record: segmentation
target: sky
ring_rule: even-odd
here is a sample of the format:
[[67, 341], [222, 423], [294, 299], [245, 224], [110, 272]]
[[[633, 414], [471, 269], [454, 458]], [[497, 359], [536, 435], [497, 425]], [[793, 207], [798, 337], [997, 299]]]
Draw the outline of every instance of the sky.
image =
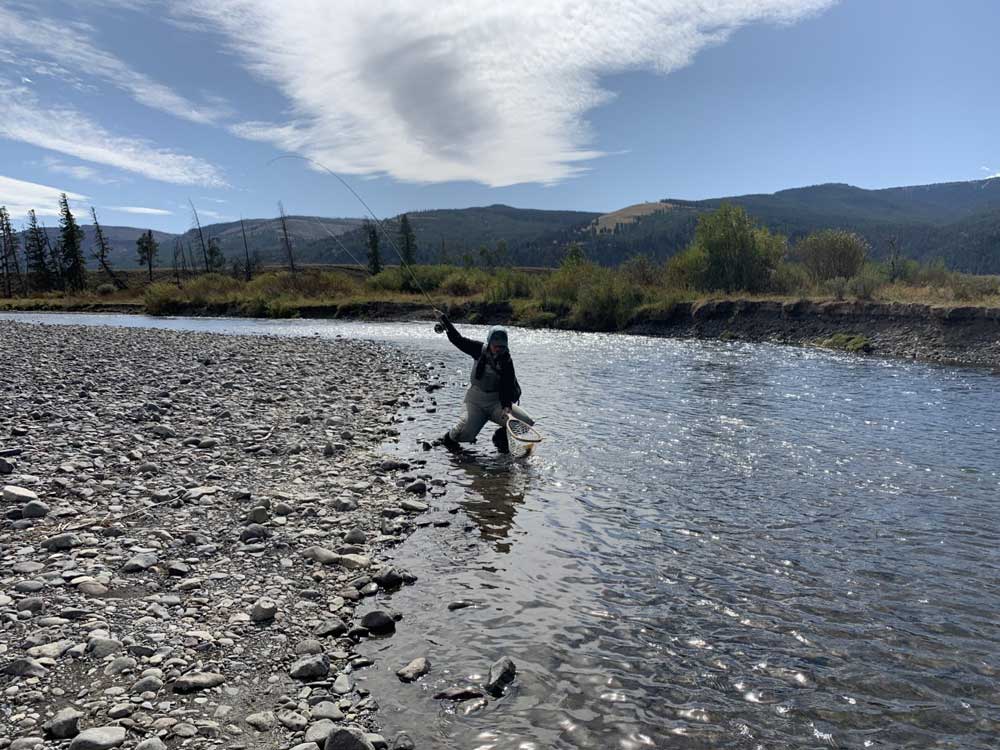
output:
[[609, 211], [646, 200], [714, 198], [837, 181], [868, 188], [980, 179], [1000, 175], [1000, 56], [995, 53], [1000, 4], [994, 0], [568, 0], [464, 0], [458, 2], [287, 0], [0, 0], [0, 200], [18, 224], [30, 207], [51, 224], [62, 191], [79, 215], [95, 206], [102, 223], [182, 232], [192, 224], [191, 201], [205, 223], [276, 215], [279, 199], [289, 214], [363, 216], [365, 207], [326, 170], [345, 178], [379, 217], [417, 210], [503, 203], [517, 207]]

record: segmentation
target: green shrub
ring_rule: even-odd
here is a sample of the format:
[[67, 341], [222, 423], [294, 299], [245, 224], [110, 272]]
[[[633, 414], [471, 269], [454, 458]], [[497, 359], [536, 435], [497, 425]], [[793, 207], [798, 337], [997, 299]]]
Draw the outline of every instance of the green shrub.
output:
[[949, 276], [948, 284], [952, 297], [957, 301], [973, 301], [1000, 294], [1000, 277], [990, 276], [977, 276], [969, 274], [954, 273]]
[[208, 273], [196, 277], [187, 283], [184, 290], [190, 301], [196, 304], [203, 304], [214, 301], [223, 301], [229, 299], [242, 289], [242, 283], [232, 277], [216, 273]]
[[848, 281], [847, 288], [850, 294], [862, 300], [869, 300], [873, 298], [877, 291], [888, 283], [888, 274], [880, 265], [868, 262], [859, 273]]
[[380, 273], [367, 279], [367, 284], [370, 289], [401, 293], [420, 293], [413, 279], [414, 275], [421, 286], [427, 292], [435, 291], [448, 276], [457, 269], [453, 266], [443, 265], [415, 265], [410, 267], [410, 271], [398, 266], [383, 269]]
[[703, 289], [707, 268], [707, 258], [703, 248], [696, 246], [691, 246], [667, 260], [664, 270], [664, 279], [667, 289], [697, 291]]
[[144, 304], [146, 313], [152, 315], [168, 315], [175, 314], [182, 309], [187, 300], [183, 292], [174, 284], [163, 282], [159, 282], [147, 286], [144, 292]]
[[319, 299], [351, 296], [359, 290], [357, 282], [345, 273], [336, 271], [302, 271], [294, 274], [286, 271], [260, 274], [245, 285], [245, 293], [252, 297], [259, 296], [269, 299], [285, 296]]
[[663, 285], [665, 274], [664, 267], [654, 262], [647, 255], [639, 254], [630, 257], [619, 266], [618, 270], [631, 285], [638, 287], [651, 287]]
[[874, 349], [871, 340], [864, 336], [859, 334], [855, 334], [838, 333], [826, 339], [817, 342], [821, 347], [855, 353], [861, 352], [866, 353], [870, 352]]
[[795, 245], [793, 256], [803, 264], [815, 280], [824, 281], [839, 277], [850, 278], [860, 274], [869, 251], [868, 243], [858, 234], [842, 230], [828, 229], [813, 233], [802, 239]]
[[113, 284], [109, 283], [102, 283], [96, 287], [95, 291], [98, 296], [106, 297], [111, 295], [115, 293], [117, 289]]
[[802, 264], [796, 263], [783, 262], [778, 264], [772, 279], [771, 291], [780, 294], [794, 296], [801, 296], [809, 294], [812, 290], [813, 286], [810, 274]]
[[620, 330], [628, 324], [643, 301], [643, 293], [616, 270], [601, 268], [593, 268], [582, 280], [577, 292], [575, 301], [571, 308], [571, 317], [574, 324], [580, 327], [591, 330], [608, 331]]
[[514, 271], [506, 269], [502, 269], [494, 274], [486, 291], [486, 301], [493, 303], [502, 302], [520, 298], [530, 298], [540, 289], [540, 282], [536, 276], [520, 271]]
[[769, 287], [774, 271], [788, 248], [784, 236], [771, 234], [769, 230], [757, 226], [753, 218], [742, 207], [724, 203], [718, 210], [700, 217], [697, 226], [693, 245], [704, 252], [705, 266], [700, 288], [707, 290], [720, 290], [727, 293], [739, 291], [754, 292], [764, 291]]
[[848, 288], [848, 279], [841, 277], [835, 277], [824, 282], [819, 286], [823, 293], [830, 296], [834, 296], [836, 300], [841, 301], [845, 298]]
[[451, 296], [471, 296], [483, 292], [489, 285], [489, 278], [485, 272], [480, 269], [472, 268], [473, 269], [454, 270], [443, 279], [437, 287], [438, 291]]

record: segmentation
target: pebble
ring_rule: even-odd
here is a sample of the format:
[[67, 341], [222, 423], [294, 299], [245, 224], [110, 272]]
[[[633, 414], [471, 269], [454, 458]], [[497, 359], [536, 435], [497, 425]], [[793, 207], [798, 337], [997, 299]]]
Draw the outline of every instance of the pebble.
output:
[[56, 739], [70, 739], [76, 736], [79, 732], [78, 724], [85, 714], [72, 706], [67, 706], [59, 711], [48, 721], [43, 726], [47, 734]]
[[294, 678], [302, 680], [307, 680], [326, 677], [329, 672], [329, 659], [323, 654], [310, 654], [302, 657], [294, 662], [290, 669], [290, 675]]
[[413, 682], [430, 671], [431, 667], [430, 661], [424, 657], [418, 657], [396, 672], [397, 677], [403, 682]]
[[375, 750], [374, 746], [368, 739], [363, 729], [355, 726], [350, 726], [346, 727], [337, 727], [329, 734], [323, 747], [323, 750]]
[[116, 726], [104, 726], [83, 730], [73, 739], [69, 746], [69, 750], [107, 750], [123, 745], [126, 738], [126, 731], [124, 727]]
[[385, 635], [394, 633], [396, 628], [395, 621], [388, 613], [380, 610], [374, 610], [362, 616], [361, 626], [370, 632], [376, 635]]
[[516, 673], [516, 667], [513, 661], [508, 657], [504, 656], [492, 664], [489, 670], [488, 677], [485, 687], [488, 692], [496, 696], [502, 693], [504, 686], [514, 680]]

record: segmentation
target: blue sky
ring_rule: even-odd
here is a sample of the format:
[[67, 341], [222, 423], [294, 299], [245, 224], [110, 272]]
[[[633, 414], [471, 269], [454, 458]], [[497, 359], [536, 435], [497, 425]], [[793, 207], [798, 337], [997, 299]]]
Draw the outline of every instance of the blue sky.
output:
[[190, 225], [189, 198], [207, 222], [274, 215], [280, 199], [290, 213], [359, 217], [364, 209], [334, 179], [301, 160], [270, 161], [286, 152], [311, 157], [346, 177], [381, 216], [411, 210], [504, 203], [524, 207], [604, 211], [651, 199], [714, 197], [841, 181], [869, 188], [986, 178], [1000, 172], [1000, 99], [995, 95], [1000, 66], [995, 50], [1000, 4], [991, 0], [666, 0], [645, 4], [600, 0], [481, 0], [428, 4], [397, 0], [368, 4], [327, 0], [283, 0], [279, 13], [271, 0], [0, 0], [0, 84], [5, 104], [0, 123], [0, 199], [18, 221], [30, 207], [51, 218], [58, 192], [65, 190], [80, 213], [95, 205], [103, 222], [181, 231]]

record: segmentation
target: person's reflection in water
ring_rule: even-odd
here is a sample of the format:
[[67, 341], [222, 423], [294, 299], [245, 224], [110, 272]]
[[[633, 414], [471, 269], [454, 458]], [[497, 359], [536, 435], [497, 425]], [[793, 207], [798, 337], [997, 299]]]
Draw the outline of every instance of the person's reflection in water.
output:
[[509, 553], [512, 545], [511, 533], [516, 513], [525, 500], [525, 493], [529, 475], [525, 466], [507, 459], [483, 461], [481, 457], [456, 457], [454, 463], [462, 468], [467, 480], [460, 481], [465, 490], [464, 497], [460, 502], [463, 510], [478, 527], [482, 538], [491, 542], [498, 552]]

